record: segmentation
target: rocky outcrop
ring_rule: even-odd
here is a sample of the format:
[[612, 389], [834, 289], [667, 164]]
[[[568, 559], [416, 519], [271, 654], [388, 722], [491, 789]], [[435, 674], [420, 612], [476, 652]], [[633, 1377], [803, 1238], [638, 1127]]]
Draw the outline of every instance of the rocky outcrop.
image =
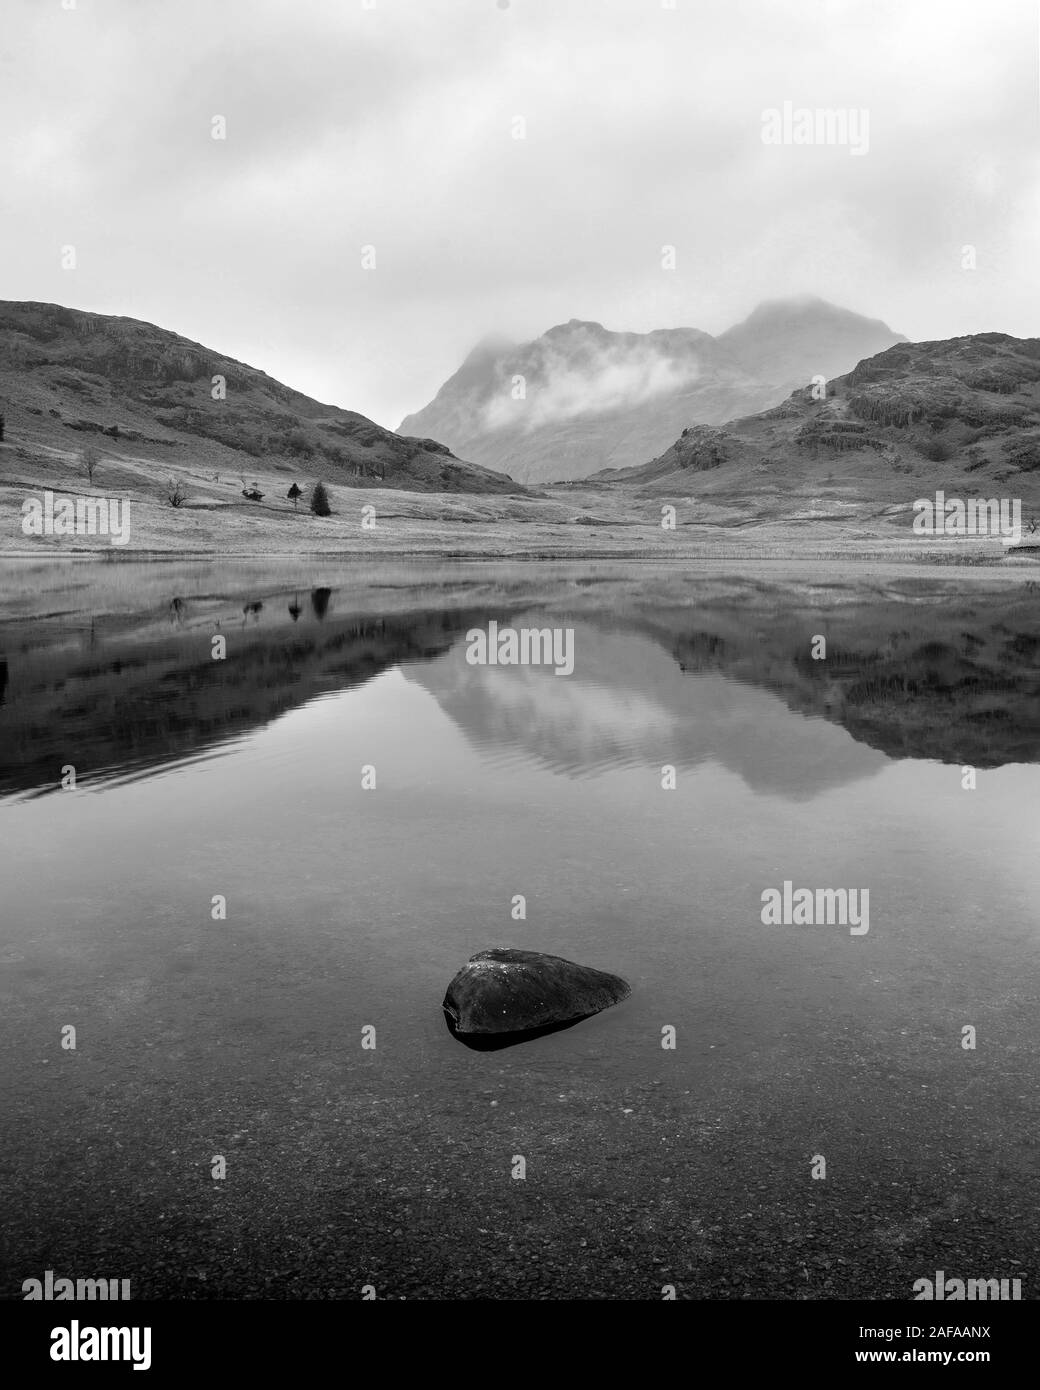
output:
[[[593, 477], [612, 484], [649, 486], [656, 492], [708, 496], [712, 486], [748, 492], [765, 472], [787, 481], [806, 480], [805, 467], [808, 462], [821, 480], [830, 466], [852, 455], [863, 464], [848, 481], [871, 489], [879, 505], [908, 506], [907, 485], [900, 477], [922, 460], [942, 467], [926, 482], [971, 496], [981, 487], [1015, 482], [1014, 490], [1028, 510], [1036, 506], [1027, 480], [1040, 469], [1040, 339], [1016, 339], [1005, 334], [985, 333], [947, 340], [899, 344], [857, 364], [847, 375], [828, 378], [824, 392], [818, 386], [798, 388], [781, 405], [727, 423], [723, 430], [700, 425], [685, 428], [666, 451], [639, 467], [603, 471]], [[707, 479], [686, 476], [711, 470]]]
[[727, 460], [727, 452], [725, 436], [722, 431], [706, 426], [695, 426], [684, 429], [675, 446], [676, 462], [681, 469], [691, 469], [699, 471], [718, 467]]
[[900, 344], [859, 363], [844, 379], [849, 411], [862, 421], [902, 429], [922, 424], [940, 430], [954, 423], [995, 432], [1028, 423], [1031, 415], [1030, 402], [1001, 399], [1017, 395], [1032, 396], [1040, 382], [1040, 339], [1016, 339], [1000, 333], [985, 333], [944, 340]]

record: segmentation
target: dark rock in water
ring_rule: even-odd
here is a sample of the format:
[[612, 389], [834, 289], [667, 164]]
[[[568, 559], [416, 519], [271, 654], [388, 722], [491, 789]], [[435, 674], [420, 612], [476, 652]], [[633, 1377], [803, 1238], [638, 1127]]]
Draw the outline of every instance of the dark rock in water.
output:
[[580, 1020], [628, 998], [632, 988], [620, 977], [539, 952], [498, 948], [482, 951], [470, 959], [449, 984], [442, 1006], [452, 1021], [454, 1031], [460, 1034], [490, 1034], [519, 1033]]

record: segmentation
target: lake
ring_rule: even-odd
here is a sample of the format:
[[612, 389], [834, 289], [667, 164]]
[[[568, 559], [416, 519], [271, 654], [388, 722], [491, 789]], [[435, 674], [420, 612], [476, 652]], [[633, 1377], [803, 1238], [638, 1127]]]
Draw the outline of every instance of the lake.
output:
[[[135, 1297], [408, 1297], [660, 1298], [670, 1284], [681, 1298], [909, 1298], [920, 1277], [1018, 1277], [1035, 1298], [1040, 1155], [1038, 960], [1040, 925], [1040, 591], [1029, 570], [747, 564], [739, 571], [643, 564], [231, 562], [0, 565], [0, 895], [2, 918], [3, 1297], [44, 1273], [130, 1279]], [[494, 945], [548, 952], [624, 976], [632, 998], [569, 1029], [489, 1053], [460, 1046], [439, 1007], [448, 981], [473, 953]], [[785, 886], [869, 892], [869, 931], [838, 922], [764, 924], [762, 894]], [[468, 635], [498, 628], [571, 632], [573, 667], [470, 663]]]

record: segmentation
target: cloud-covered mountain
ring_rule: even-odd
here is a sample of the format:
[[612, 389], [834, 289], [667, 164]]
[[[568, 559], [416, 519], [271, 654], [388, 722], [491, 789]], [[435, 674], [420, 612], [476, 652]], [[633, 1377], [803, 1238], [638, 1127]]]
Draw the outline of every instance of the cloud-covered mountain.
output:
[[690, 327], [639, 333], [613, 332], [596, 323], [576, 320], [554, 327], [532, 342], [517, 345], [498, 339], [482, 340], [428, 406], [401, 422], [401, 434], [430, 433], [467, 458], [526, 483], [582, 478], [607, 467], [626, 467], [661, 453], [687, 425], [718, 423], [772, 407], [817, 374], [829, 377], [850, 370], [858, 361], [904, 339], [882, 323], [808, 297], [762, 304], [748, 319], [716, 338]]

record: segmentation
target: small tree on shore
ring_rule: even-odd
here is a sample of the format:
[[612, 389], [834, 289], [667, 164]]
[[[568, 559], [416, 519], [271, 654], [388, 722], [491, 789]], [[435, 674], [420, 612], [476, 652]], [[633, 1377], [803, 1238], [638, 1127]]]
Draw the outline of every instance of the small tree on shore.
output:
[[302, 495], [302, 491], [295, 482], [291, 486], [287, 494], [287, 498], [293, 502], [294, 510], [298, 510], [298, 500]]
[[99, 450], [91, 445], [86, 445], [81, 452], [81, 468], [91, 486], [94, 480], [94, 476], [99, 465], [101, 458]]
[[315, 486], [312, 492], [310, 502], [310, 508], [313, 514], [320, 517], [326, 517], [331, 515], [331, 508], [327, 491], [323, 483], [319, 481]]
[[187, 499], [187, 493], [180, 481], [172, 477], [167, 480], [165, 491], [166, 498], [172, 508], [179, 509]]

